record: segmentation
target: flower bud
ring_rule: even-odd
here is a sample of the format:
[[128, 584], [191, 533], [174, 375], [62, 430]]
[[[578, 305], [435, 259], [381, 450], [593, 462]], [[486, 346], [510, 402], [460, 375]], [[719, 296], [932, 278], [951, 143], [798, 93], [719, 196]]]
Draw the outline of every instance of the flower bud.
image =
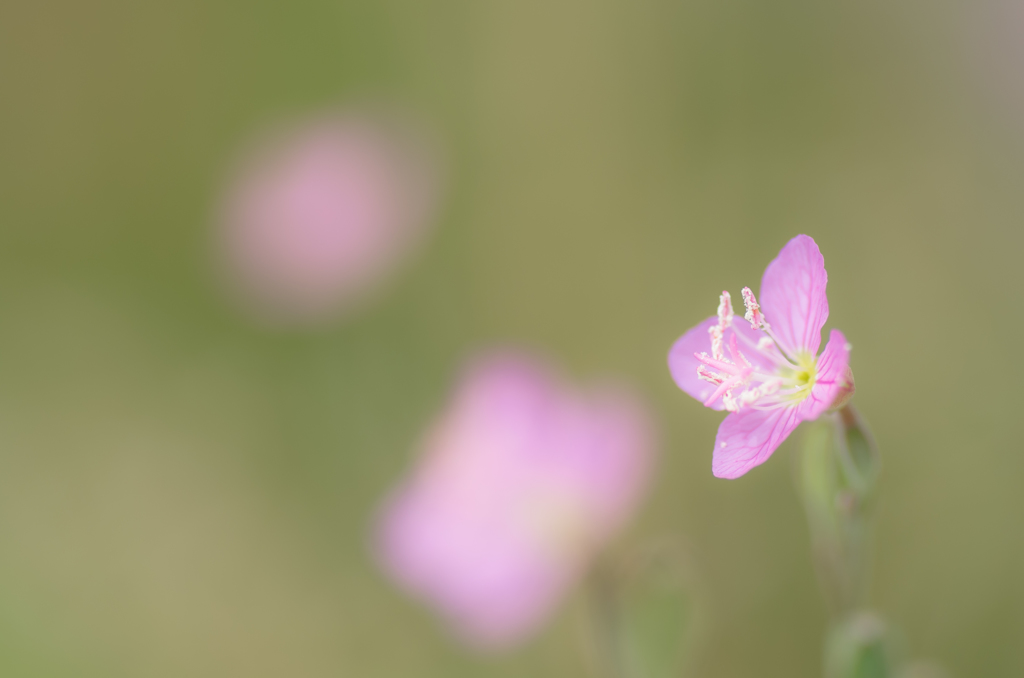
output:
[[901, 668], [898, 674], [898, 678], [949, 678], [949, 673], [939, 666], [931, 662], [925, 661], [917, 661]]
[[825, 667], [825, 678], [894, 678], [892, 651], [887, 629], [883, 621], [876, 615], [866, 612], [857, 612], [833, 627], [826, 642]]

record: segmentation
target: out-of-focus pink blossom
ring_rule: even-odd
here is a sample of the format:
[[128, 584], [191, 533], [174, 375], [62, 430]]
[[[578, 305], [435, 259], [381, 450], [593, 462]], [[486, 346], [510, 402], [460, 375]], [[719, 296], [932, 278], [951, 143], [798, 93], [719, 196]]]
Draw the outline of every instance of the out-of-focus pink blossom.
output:
[[576, 391], [561, 382], [548, 366], [523, 355], [503, 353], [481, 357], [469, 366], [451, 402], [425, 437], [415, 470], [388, 499], [377, 529], [377, 549], [383, 565], [401, 586], [437, 609], [463, 639], [480, 648], [503, 647], [520, 640], [542, 622], [591, 557], [630, 518], [647, 483], [653, 448], [651, 424], [637, 398], [619, 389]]
[[766, 269], [761, 286], [761, 304], [748, 287], [741, 291], [746, 310], [745, 322], [734, 318], [730, 293], [722, 292], [717, 314], [688, 331], [672, 347], [667, 362], [677, 386], [709, 407], [730, 412], [718, 430], [712, 462], [714, 476], [735, 479], [766, 460], [801, 422], [817, 418], [840, 400], [846, 401], [852, 395], [853, 379], [848, 367], [850, 347], [840, 331], [832, 330], [827, 348], [818, 356], [822, 330], [829, 312], [826, 294], [827, 275], [819, 248], [811, 237], [801, 234], [788, 243]]
[[436, 162], [422, 138], [407, 127], [389, 124], [382, 119], [351, 114], [329, 116], [294, 126], [264, 140], [247, 156], [229, 187], [221, 210], [220, 239], [222, 258], [231, 287], [248, 307], [267, 320], [288, 323], [320, 320], [348, 310], [382, 283], [417, 245], [432, 218], [438, 180]]

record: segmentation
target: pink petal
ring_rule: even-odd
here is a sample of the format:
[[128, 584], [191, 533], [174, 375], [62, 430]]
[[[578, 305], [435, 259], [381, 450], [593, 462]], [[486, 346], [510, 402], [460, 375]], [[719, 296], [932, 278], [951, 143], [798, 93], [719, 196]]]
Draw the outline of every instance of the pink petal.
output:
[[425, 494], [414, 492], [396, 496], [379, 527], [377, 548], [384, 568], [408, 589], [425, 599], [435, 601], [440, 611], [465, 640], [483, 649], [507, 646], [522, 638], [549, 613], [571, 573], [571, 569], [555, 567], [529, 544], [502, 530], [502, 523], [494, 517], [462, 515], [458, 506], [449, 506]]
[[[672, 377], [679, 388], [702, 403], [714, 392], [716, 386], [709, 382], [699, 379], [697, 375], [697, 366], [701, 363], [694, 357], [695, 353], [705, 352], [711, 355], [711, 344], [707, 329], [718, 323], [718, 318], [714, 316], [692, 328], [676, 341], [669, 352], [668, 363]], [[759, 330], [752, 330], [747, 322], [741, 317], [735, 317], [731, 328], [726, 330], [724, 336], [727, 346], [732, 332], [738, 334], [740, 351], [754, 365], [764, 371], [773, 371], [773, 365], [752, 348], [764, 336]], [[721, 399], [709, 407], [716, 410], [723, 410], [724, 406]]]
[[831, 407], [836, 398], [843, 390], [846, 385], [845, 378], [849, 360], [849, 347], [844, 336], [840, 331], [833, 329], [830, 334], [829, 342], [817, 362], [817, 378], [809, 396], [799, 404], [798, 410], [802, 421], [815, 419]]
[[816, 354], [820, 345], [821, 330], [827, 320], [829, 311], [826, 294], [827, 276], [822, 255], [815, 241], [810, 236], [798, 235], [786, 244], [779, 254], [768, 266], [763, 277], [760, 292], [760, 304], [767, 320], [783, 348], [792, 355], [801, 352]]
[[483, 650], [506, 648], [525, 638], [545, 620], [596, 551], [630, 518], [644, 492], [653, 458], [654, 430], [645, 406], [630, 391], [612, 387], [579, 390], [564, 382], [551, 366], [528, 356], [502, 352], [486, 354], [471, 362], [454, 397], [425, 436], [416, 468], [385, 502], [376, 530], [376, 551], [381, 564], [400, 586], [436, 609], [465, 641]]
[[796, 408], [785, 407], [767, 411], [748, 409], [728, 415], [720, 426], [716, 438], [712, 464], [712, 470], [715, 477], [731, 479], [742, 476], [751, 469], [765, 462], [802, 420]]

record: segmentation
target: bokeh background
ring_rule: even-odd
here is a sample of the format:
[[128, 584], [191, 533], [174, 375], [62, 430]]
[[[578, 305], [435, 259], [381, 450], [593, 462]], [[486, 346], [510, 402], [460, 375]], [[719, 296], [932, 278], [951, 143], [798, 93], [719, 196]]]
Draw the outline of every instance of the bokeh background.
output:
[[[711, 477], [710, 450], [719, 418], [674, 388], [664, 362], [670, 343], [714, 310], [719, 290], [758, 285], [763, 268], [791, 236], [803, 231], [818, 240], [830, 275], [831, 319], [853, 343], [858, 406], [873, 427], [884, 457], [872, 599], [916, 655], [935, 658], [957, 676], [1024, 676], [1024, 505], [1020, 407], [1024, 208], [1024, 9], [1012, 0], [817, 2], [805, 0], [560, 0], [501, 2], [430, 0], [144, 3], [52, 1], [0, 5], [0, 673], [12, 676], [583, 676], [575, 596], [531, 643], [496, 659], [464, 652], [421, 606], [394, 590], [369, 555], [370, 525], [383, 494], [408, 467], [413, 441], [441, 403], [466, 352], [495, 342], [528, 346], [556, 359], [581, 381], [605, 375], [633, 381], [652, 402], [662, 427], [661, 471], [641, 514], [617, 549], [666, 532], [685, 538], [692, 548], [704, 612], [693, 676], [819, 676], [825, 615], [812, 574], [805, 521], [793, 487], [790, 446], [740, 481]], [[364, 99], [391, 102], [429, 122], [445, 151], [446, 182], [434, 231], [420, 251], [364, 309], [314, 328], [267, 328], [234, 306], [218, 286], [210, 235], [227, 170], [254, 132], [277, 120]]]

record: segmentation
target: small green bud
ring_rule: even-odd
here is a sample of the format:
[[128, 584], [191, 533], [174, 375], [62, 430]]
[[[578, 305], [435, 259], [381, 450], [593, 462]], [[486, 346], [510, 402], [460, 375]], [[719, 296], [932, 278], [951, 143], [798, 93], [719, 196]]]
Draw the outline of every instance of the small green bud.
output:
[[949, 678], [949, 673], [939, 666], [931, 662], [923, 661], [917, 661], [902, 668], [897, 675], [897, 678]]
[[887, 629], [883, 621], [875, 615], [867, 612], [857, 612], [833, 627], [826, 642], [825, 671], [826, 678], [895, 678], [895, 673], [892, 668], [893, 660]]

